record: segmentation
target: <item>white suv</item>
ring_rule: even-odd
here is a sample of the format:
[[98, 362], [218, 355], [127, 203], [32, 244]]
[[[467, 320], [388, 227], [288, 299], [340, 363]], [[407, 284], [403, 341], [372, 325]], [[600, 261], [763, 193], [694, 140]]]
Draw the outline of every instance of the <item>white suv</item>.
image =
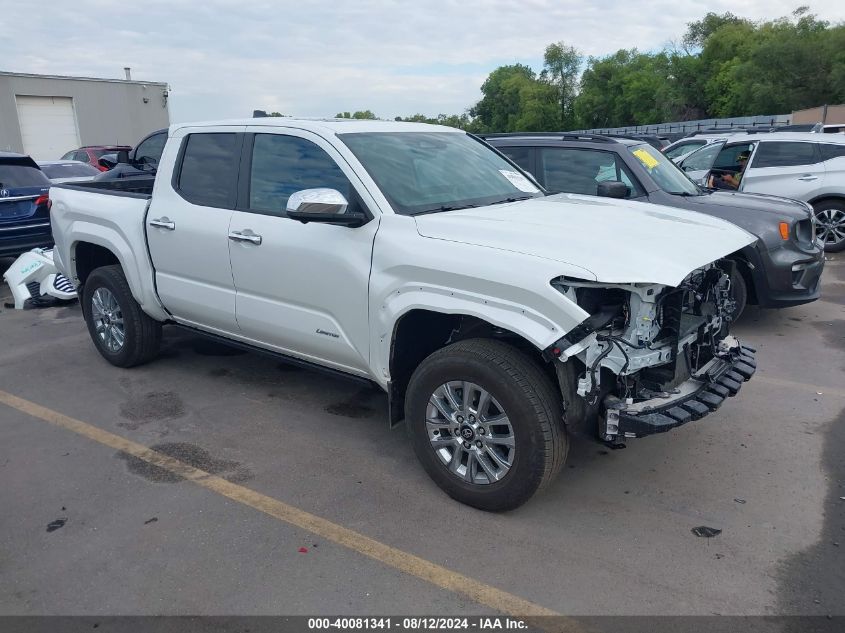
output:
[[810, 204], [814, 210], [818, 236], [824, 242], [826, 252], [845, 251], [845, 135], [824, 135], [812, 133], [753, 133], [732, 135], [721, 141], [707, 145], [691, 154], [680, 162], [681, 167], [691, 179], [706, 186], [711, 175], [739, 173], [740, 169], [738, 157], [744, 152], [750, 152], [750, 158], [739, 185], [739, 191], [768, 194], [800, 200]]

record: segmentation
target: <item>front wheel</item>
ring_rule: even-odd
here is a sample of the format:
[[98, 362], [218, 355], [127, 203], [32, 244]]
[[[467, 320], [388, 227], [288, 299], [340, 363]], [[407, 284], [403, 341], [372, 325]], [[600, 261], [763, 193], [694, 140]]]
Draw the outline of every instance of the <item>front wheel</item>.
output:
[[416, 455], [429, 475], [445, 492], [458, 501], [487, 511], [506, 511], [520, 506], [551, 481], [563, 465], [569, 447], [562, 421], [561, 395], [547, 375], [524, 353], [504, 342], [485, 339], [472, 339], [455, 343], [433, 353], [422, 362], [411, 377], [406, 396], [406, 419]]
[[748, 290], [746, 282], [741, 272], [736, 269], [731, 276], [731, 294], [735, 305], [732, 317], [732, 321], [736, 321], [744, 311], [747, 305], [748, 295]]
[[116, 366], [127, 368], [147, 362], [158, 353], [161, 337], [161, 324], [145, 314], [134, 298], [120, 266], [114, 265], [99, 268], [93, 271], [85, 282], [82, 295], [84, 317], [91, 337], [98, 350], [107, 361]]
[[815, 223], [817, 236], [823, 243], [826, 252], [840, 252], [845, 250], [845, 202], [834, 200], [823, 200], [814, 204]]

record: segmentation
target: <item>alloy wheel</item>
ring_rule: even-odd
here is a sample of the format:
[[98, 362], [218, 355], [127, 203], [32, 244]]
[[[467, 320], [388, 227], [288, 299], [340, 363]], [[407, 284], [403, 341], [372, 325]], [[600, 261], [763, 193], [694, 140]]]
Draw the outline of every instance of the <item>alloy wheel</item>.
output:
[[92, 316], [96, 333], [104, 347], [110, 352], [115, 353], [121, 350], [125, 341], [125, 329], [122, 311], [113, 293], [108, 288], [100, 287], [94, 291], [91, 301]]
[[512, 425], [503, 407], [489, 392], [479, 385], [466, 381], [450, 381], [438, 387], [430, 396], [426, 414], [426, 428], [431, 446], [442, 464], [456, 477], [470, 484], [484, 485], [494, 483], [506, 476], [514, 462], [516, 443]]

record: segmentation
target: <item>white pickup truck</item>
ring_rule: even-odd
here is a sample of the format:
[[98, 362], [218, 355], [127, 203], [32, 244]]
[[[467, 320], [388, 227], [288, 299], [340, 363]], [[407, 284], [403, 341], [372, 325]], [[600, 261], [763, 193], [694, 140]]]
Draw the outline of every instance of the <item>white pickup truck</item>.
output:
[[518, 507], [555, 476], [567, 456], [569, 432], [586, 432], [611, 445], [670, 429], [713, 412], [755, 372], [754, 352], [728, 334], [731, 306], [727, 255], [753, 242], [754, 237], [730, 223], [695, 213], [636, 202], [565, 194], [547, 196], [526, 173], [477, 138], [452, 128], [409, 123], [278, 119], [172, 125], [155, 179], [54, 186], [51, 193], [56, 265], [78, 285], [85, 319], [97, 350], [112, 364], [127, 368], [153, 359], [166, 323], [377, 384], [387, 392], [390, 424], [405, 420], [419, 461], [436, 483], [457, 500], [490, 511]]

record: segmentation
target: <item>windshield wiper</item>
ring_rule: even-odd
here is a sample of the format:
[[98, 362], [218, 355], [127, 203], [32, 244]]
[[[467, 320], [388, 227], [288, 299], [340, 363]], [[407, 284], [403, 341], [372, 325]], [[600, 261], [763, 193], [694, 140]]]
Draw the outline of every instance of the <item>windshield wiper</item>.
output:
[[490, 205], [501, 204], [506, 203], [510, 203], [529, 199], [534, 196], [530, 196], [514, 197], [510, 197], [494, 202], [490, 203]]
[[410, 214], [412, 215], [421, 215], [442, 212], [472, 208], [479, 206], [475, 204], [467, 204], [465, 205], [443, 205], [441, 206], [423, 210]]
[[693, 193], [682, 191], [684, 192], [667, 192], [671, 195], [673, 195], [685, 197], [696, 197], [702, 195], [702, 193], [701, 192]]

